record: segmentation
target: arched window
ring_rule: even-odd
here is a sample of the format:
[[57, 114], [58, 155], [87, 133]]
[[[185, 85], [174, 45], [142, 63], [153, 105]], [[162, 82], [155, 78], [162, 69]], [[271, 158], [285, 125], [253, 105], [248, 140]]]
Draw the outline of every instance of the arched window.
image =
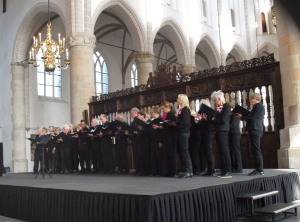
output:
[[261, 15], [261, 19], [262, 31], [263, 33], [267, 33], [268, 31], [267, 32], [267, 27], [265, 13], [262, 12]]
[[96, 95], [105, 94], [107, 94], [109, 90], [109, 74], [108, 70], [107, 65], [103, 57], [99, 51], [96, 51], [94, 54], [95, 75], [95, 81]]
[[137, 69], [136, 64], [133, 64], [131, 68], [130, 76], [131, 82], [131, 87], [134, 87], [138, 85], [138, 73]]
[[235, 13], [236, 12], [232, 9], [230, 9], [231, 19], [232, 27], [236, 27]]
[[62, 93], [62, 81], [61, 70], [60, 68], [56, 68], [53, 72], [45, 72], [44, 68], [44, 64], [42, 60], [42, 52], [40, 49], [36, 56], [37, 66], [38, 64], [37, 71], [37, 88], [38, 96], [44, 96], [48, 97], [61, 98]]

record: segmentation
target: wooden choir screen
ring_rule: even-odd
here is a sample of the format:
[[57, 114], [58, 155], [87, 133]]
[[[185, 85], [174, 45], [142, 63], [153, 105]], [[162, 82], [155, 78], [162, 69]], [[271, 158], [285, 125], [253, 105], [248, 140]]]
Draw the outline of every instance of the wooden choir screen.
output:
[[[164, 85], [155, 85], [150, 87], [143, 85], [107, 94], [92, 98], [92, 102], [89, 105], [90, 117], [96, 116], [102, 113], [108, 114], [110, 120], [114, 120], [117, 113], [123, 114], [129, 124], [131, 120], [129, 110], [133, 107], [138, 107], [145, 111], [149, 111], [152, 107], [157, 106], [162, 102], [166, 100], [175, 103], [178, 94], [183, 93], [188, 95], [191, 103], [191, 109], [197, 111], [199, 107], [201, 99], [208, 99], [213, 91], [218, 90], [225, 92], [226, 101], [231, 105], [238, 104], [248, 108], [248, 100], [249, 94], [254, 91], [262, 94], [262, 101], [265, 107], [266, 111], [264, 122], [265, 132], [262, 144], [265, 163], [266, 168], [277, 168], [277, 150], [280, 146], [279, 135], [279, 129], [284, 128], [280, 69], [279, 62], [275, 61], [273, 55], [268, 55], [270, 56], [251, 59], [229, 65], [202, 71], [183, 76], [180, 81]], [[250, 157], [251, 153], [248, 136], [245, 130], [245, 123], [241, 123], [241, 132], [243, 132], [241, 144], [243, 159], [243, 164], [245, 168], [253, 167], [254, 163]], [[216, 159], [219, 159], [217, 149], [215, 149]], [[219, 165], [217, 160], [217, 166]]]

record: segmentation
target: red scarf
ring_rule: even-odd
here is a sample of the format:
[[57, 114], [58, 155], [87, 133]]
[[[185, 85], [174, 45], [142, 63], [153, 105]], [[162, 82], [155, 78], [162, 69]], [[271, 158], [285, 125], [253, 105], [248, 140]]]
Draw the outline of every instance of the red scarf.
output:
[[164, 122], [167, 118], [167, 114], [169, 114], [164, 112], [161, 117], [163, 121], [164, 119]]

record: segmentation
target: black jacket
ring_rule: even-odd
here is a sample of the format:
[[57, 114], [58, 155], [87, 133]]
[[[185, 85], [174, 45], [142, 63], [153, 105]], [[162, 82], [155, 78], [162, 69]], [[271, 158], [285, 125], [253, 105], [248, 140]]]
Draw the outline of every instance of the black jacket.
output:
[[89, 130], [87, 127], [83, 127], [85, 128], [79, 130], [78, 133], [78, 138], [79, 144], [88, 144], [90, 143]]
[[70, 134], [66, 134], [63, 132], [62, 132], [58, 135], [58, 139], [61, 139], [62, 140], [60, 144], [62, 149], [69, 149], [71, 148], [71, 144], [72, 138]]
[[230, 128], [230, 122], [232, 113], [231, 113], [229, 105], [226, 103], [225, 103], [221, 112], [217, 112], [217, 113], [214, 119], [211, 120], [211, 122], [215, 125], [217, 133], [218, 132], [229, 132]]
[[148, 132], [149, 130], [149, 126], [148, 124], [137, 117], [135, 117], [132, 122], [130, 126], [131, 132], [134, 135], [142, 135]]
[[241, 134], [240, 127], [240, 121], [241, 123], [240, 119], [233, 115], [232, 114], [230, 125], [230, 134]]
[[191, 123], [191, 115], [190, 111], [187, 107], [183, 107], [181, 110], [180, 114], [178, 115], [176, 124], [178, 132], [179, 133], [190, 133]]
[[265, 109], [262, 103], [258, 103], [253, 106], [253, 108], [248, 116], [244, 116], [243, 119], [247, 121], [246, 127], [247, 131], [251, 133], [262, 134], [264, 129], [263, 122], [265, 113]]

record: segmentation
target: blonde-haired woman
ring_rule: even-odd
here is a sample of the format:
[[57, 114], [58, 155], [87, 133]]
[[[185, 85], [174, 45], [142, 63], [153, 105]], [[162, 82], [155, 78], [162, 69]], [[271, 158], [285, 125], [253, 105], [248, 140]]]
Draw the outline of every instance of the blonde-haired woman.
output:
[[189, 101], [187, 95], [183, 94], [179, 94], [177, 99], [178, 109], [179, 107], [177, 114], [177, 128], [178, 148], [180, 159], [182, 163], [183, 169], [182, 168], [183, 171], [178, 174], [179, 179], [180, 178], [188, 178], [193, 176], [192, 169], [192, 163], [191, 158], [189, 152], [189, 141], [191, 122], [191, 114], [189, 106]]

